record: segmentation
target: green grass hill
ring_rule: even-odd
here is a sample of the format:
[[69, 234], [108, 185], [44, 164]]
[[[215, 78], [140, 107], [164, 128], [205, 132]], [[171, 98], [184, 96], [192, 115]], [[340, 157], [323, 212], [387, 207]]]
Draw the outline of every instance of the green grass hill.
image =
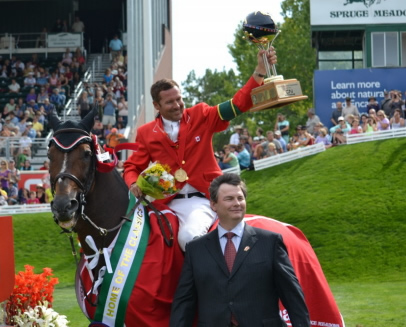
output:
[[[271, 217], [296, 226], [302, 230], [309, 240], [316, 252], [348, 327], [406, 326], [406, 167], [406, 138], [396, 139], [335, 147], [319, 154], [260, 171], [243, 171], [242, 176], [248, 186], [247, 212]], [[55, 308], [70, 319], [75, 327], [86, 326], [85, 319], [79, 314], [73, 293], [74, 264], [68, 239], [59, 233], [59, 229], [53, 222], [50, 214], [31, 214], [13, 216], [15, 247], [16, 271], [22, 270], [25, 263], [33, 265], [39, 273], [43, 267], [51, 267], [60, 281], [55, 294]]]

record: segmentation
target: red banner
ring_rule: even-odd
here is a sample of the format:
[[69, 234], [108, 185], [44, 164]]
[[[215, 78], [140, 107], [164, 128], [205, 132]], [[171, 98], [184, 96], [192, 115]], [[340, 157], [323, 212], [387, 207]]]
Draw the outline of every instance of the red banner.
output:
[[[49, 175], [48, 171], [44, 170], [39, 170], [37, 171], [20, 171], [21, 175], [21, 178], [18, 184], [18, 189], [22, 188], [26, 188], [31, 191], [35, 191], [36, 189], [36, 185], [39, 184], [49, 184]], [[46, 185], [47, 188], [50, 185]]]

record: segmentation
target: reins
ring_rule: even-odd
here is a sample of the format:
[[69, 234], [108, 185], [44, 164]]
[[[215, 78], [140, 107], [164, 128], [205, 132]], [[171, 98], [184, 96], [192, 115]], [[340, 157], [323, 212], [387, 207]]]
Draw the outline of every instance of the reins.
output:
[[[164, 213], [160, 212], [154, 205], [143, 197], [139, 198], [129, 212], [125, 216], [121, 216], [121, 221], [115, 226], [109, 229], [103, 228], [99, 226], [89, 217], [84, 212], [86, 201], [86, 196], [89, 192], [94, 182], [94, 176], [96, 169], [102, 173], [111, 171], [116, 162], [99, 165], [98, 156], [101, 152], [96, 137], [85, 131], [77, 128], [64, 128], [54, 132], [53, 140], [56, 146], [65, 152], [69, 152], [80, 143], [89, 142], [93, 153], [92, 157], [91, 170], [87, 176], [87, 180], [83, 183], [73, 174], [66, 172], [59, 172], [51, 183], [52, 192], [55, 193], [55, 186], [58, 179], [68, 178], [74, 182], [80, 190], [78, 193], [78, 201], [79, 205], [76, 211], [77, 219], [82, 219], [88, 223], [97, 230], [101, 237], [101, 245], [97, 246], [95, 245], [98, 253], [102, 253], [105, 248], [107, 235], [120, 229], [124, 223], [131, 220], [137, 207], [142, 203], [153, 211], [156, 216], [159, 227], [165, 243], [169, 247], [173, 246], [174, 239], [173, 230], [170, 222]], [[95, 290], [103, 273], [99, 270], [94, 278], [93, 277], [91, 288], [87, 293], [85, 284], [80, 273], [78, 273], [78, 278], [82, 287], [86, 301], [92, 306], [97, 306], [97, 300], [92, 302], [91, 294], [95, 294]], [[73, 145], [66, 147], [59, 143], [55, 136], [64, 133], [78, 133], [80, 136]], [[69, 229], [61, 227], [63, 233], [67, 233], [77, 269], [79, 266], [79, 260], [72, 234], [76, 226], [76, 222], [75, 225]], [[117, 150], [128, 149], [135, 150], [135, 144], [120, 144]], [[115, 153], [108, 152], [116, 158]], [[57, 219], [53, 219], [58, 223]]]

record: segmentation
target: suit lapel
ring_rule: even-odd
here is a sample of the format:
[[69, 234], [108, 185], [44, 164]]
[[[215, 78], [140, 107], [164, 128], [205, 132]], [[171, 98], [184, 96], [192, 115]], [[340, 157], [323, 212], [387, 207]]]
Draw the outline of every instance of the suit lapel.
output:
[[238, 250], [236, 256], [231, 273], [230, 278], [236, 273], [245, 259], [252, 251], [253, 246], [254, 246], [258, 239], [257, 238], [255, 230], [252, 227], [245, 223], [244, 231], [242, 239]]
[[207, 235], [207, 239], [206, 246], [209, 252], [212, 256], [215, 261], [219, 266], [226, 276], [229, 276], [230, 274], [227, 267], [221, 248], [218, 236], [218, 230], [217, 228], [211, 232]]

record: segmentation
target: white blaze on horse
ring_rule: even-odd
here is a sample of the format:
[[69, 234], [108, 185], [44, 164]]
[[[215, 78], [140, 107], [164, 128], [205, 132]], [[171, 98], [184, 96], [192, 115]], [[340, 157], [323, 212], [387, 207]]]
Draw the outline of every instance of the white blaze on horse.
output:
[[[91, 132], [97, 112], [95, 108], [83, 120], [61, 122], [54, 112], [51, 116], [50, 123], [54, 133], [49, 145], [50, 175], [52, 189], [55, 194], [51, 207], [56, 223], [67, 233], [77, 233], [84, 254], [79, 262], [76, 277], [76, 291], [79, 304], [85, 315], [92, 321], [91, 326], [116, 326], [157, 327], [168, 326], [172, 300], [180, 274], [183, 261], [183, 254], [177, 244], [178, 220], [168, 207], [154, 203], [146, 207], [129, 195], [128, 187], [114, 167], [116, 163], [115, 156], [109, 163], [108, 157], [102, 154], [96, 138]], [[266, 217], [247, 215], [245, 219], [246, 223], [282, 234], [291, 260], [304, 292], [312, 323], [340, 327], [345, 326], [316, 256], [306, 238], [301, 231], [294, 227]], [[291, 323], [285, 309], [281, 305], [281, 315], [286, 324]], [[135, 150], [136, 144], [130, 147]]]

